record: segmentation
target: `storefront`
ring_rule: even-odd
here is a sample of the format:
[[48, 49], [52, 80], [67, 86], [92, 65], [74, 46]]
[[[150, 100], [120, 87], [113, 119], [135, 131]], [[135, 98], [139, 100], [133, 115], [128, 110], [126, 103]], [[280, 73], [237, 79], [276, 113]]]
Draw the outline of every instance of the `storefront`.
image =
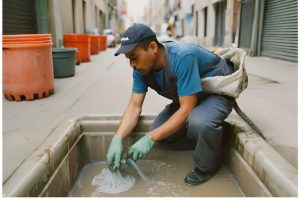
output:
[[47, 0], [21, 0], [23, 1], [17, 0], [3, 0], [3, 34], [26, 34], [43, 33], [47, 33], [49, 29], [48, 24], [48, 19]]
[[298, 49], [298, 37], [297, 10], [298, 6], [297, 4], [297, 0], [287, 0], [283, 1], [279, 0], [265, 0], [265, 8], [262, 34], [261, 45], [261, 56], [267, 56], [292, 61], [297, 61]]

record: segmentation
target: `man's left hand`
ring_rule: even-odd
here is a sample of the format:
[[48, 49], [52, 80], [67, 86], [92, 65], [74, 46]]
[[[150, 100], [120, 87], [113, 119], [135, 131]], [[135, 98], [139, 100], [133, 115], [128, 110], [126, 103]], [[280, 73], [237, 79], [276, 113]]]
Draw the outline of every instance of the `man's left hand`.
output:
[[132, 152], [132, 159], [136, 161], [147, 154], [150, 150], [154, 144], [155, 142], [147, 135], [146, 135], [140, 139], [134, 144], [129, 148], [129, 153], [131, 154]]

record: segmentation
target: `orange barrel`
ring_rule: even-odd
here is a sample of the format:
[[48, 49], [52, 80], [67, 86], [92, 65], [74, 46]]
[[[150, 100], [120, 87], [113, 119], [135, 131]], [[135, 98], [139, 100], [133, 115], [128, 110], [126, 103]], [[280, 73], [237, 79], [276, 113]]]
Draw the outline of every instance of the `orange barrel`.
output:
[[105, 44], [104, 46], [102, 39], [103, 41], [102, 35], [97, 36], [99, 37], [99, 51], [104, 51], [105, 47]]
[[88, 62], [90, 61], [91, 49], [90, 44], [91, 46], [91, 39], [90, 35], [86, 34], [64, 34], [63, 38], [64, 42], [64, 47], [73, 48], [77, 48], [76, 59], [79, 62]]
[[99, 36], [100, 50], [101, 51], [103, 51], [104, 50], [103, 39], [102, 37], [104, 36], [100, 35]]
[[31, 40], [33, 41], [28, 40], [20, 41], [22, 40], [17, 40], [13, 41], [13, 40], [8, 41], [4, 41], [3, 39], [2, 44], [33, 44], [46, 43], [50, 43], [48, 42], [52, 43], [52, 40], [50, 39], [46, 39], [44, 40]]
[[97, 35], [90, 35], [91, 39], [91, 53], [92, 55], [100, 53], [99, 52], [99, 36]]
[[[49, 96], [54, 93], [54, 78], [52, 58], [52, 43], [50, 34], [43, 39], [41, 39], [41, 35], [37, 34], [36, 37], [37, 41], [34, 40], [35, 36], [31, 34], [32, 41], [24, 41], [30, 36], [16, 35], [3, 35], [3, 92], [5, 97], [9, 100], [14, 100], [18, 101], [25, 100], [32, 100]], [[24, 40], [22, 43], [22, 36]], [[10, 38], [8, 42], [7, 38]]]
[[106, 50], [107, 44], [106, 45], [107, 41], [107, 36], [105, 35], [100, 35], [101, 44], [101, 48], [102, 52], [104, 50]]
[[10, 42], [25, 41], [29, 42], [32, 41], [40, 41], [51, 40], [51, 35], [49, 34], [24, 34], [22, 35], [3, 35], [2, 39], [4, 43], [5, 42]]

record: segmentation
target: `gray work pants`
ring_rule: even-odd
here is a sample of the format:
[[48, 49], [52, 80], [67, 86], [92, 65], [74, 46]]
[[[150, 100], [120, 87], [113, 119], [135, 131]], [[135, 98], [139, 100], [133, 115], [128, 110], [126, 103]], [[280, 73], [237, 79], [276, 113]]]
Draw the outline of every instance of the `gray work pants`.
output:
[[[223, 133], [223, 129], [222, 124], [232, 110], [233, 99], [217, 95], [209, 95], [209, 96], [201, 100], [190, 114], [184, 127], [162, 141], [173, 145], [174, 149], [184, 150], [185, 149], [194, 149], [193, 158], [197, 168], [198, 168], [203, 172], [212, 172], [219, 168], [221, 161], [222, 148], [221, 148]], [[151, 130], [156, 128], [163, 124], [167, 120], [179, 109], [179, 105], [175, 103], [171, 103], [165, 107], [165, 109], [160, 113], [151, 126]]]

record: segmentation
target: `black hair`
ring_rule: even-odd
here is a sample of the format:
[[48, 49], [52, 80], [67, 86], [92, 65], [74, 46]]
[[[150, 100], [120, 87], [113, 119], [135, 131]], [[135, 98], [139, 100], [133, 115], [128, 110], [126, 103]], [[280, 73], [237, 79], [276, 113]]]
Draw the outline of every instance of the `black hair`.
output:
[[139, 46], [145, 50], [147, 51], [148, 48], [151, 42], [155, 42], [160, 48], [163, 48], [163, 45], [158, 41], [156, 37], [149, 37], [151, 38], [147, 38], [139, 42], [138, 45]]

